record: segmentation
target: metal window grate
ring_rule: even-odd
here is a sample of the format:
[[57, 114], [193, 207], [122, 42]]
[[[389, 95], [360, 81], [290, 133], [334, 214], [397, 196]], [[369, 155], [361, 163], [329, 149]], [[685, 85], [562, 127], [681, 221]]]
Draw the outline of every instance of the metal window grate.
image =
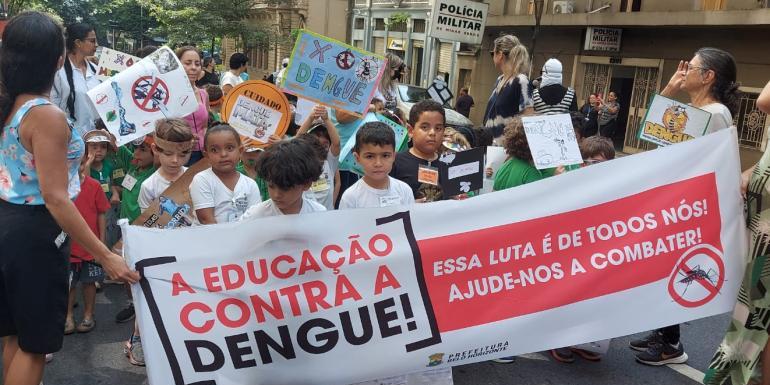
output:
[[639, 132], [642, 122], [646, 115], [648, 107], [657, 91], [658, 69], [656, 68], [636, 67], [631, 99], [629, 102], [629, 113], [624, 144], [624, 152], [631, 153], [653, 149], [657, 147], [652, 143], [639, 139]]
[[740, 103], [740, 108], [738, 113], [734, 118], [734, 123], [737, 128], [739, 143], [742, 146], [758, 150], [764, 150], [766, 142], [766, 128], [768, 124], [768, 119], [767, 115], [756, 108], [756, 100], [759, 94], [750, 92], [743, 92]]

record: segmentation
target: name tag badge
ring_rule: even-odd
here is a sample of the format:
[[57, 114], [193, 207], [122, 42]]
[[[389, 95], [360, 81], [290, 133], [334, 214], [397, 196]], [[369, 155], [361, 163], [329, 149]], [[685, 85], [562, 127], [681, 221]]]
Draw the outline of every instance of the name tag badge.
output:
[[424, 165], [420, 165], [418, 171], [418, 182], [423, 183], [434, 185], [438, 186], [439, 178], [439, 173], [437, 168], [429, 166]]
[[108, 193], [110, 189], [110, 187], [108, 183], [103, 183], [102, 185], [101, 183], [102, 190], [106, 193]]
[[121, 168], [113, 170], [112, 177], [113, 179], [117, 179], [121, 178], [125, 176], [124, 170]]
[[121, 185], [124, 188], [130, 191], [132, 191], [135, 186], [137, 183], [137, 179], [131, 175], [130, 174], [126, 175]]
[[380, 203], [380, 207], [387, 207], [399, 205], [401, 204], [401, 200], [399, 196], [395, 195], [390, 195], [388, 196], [383, 196], [379, 197]]
[[327, 179], [322, 177], [323, 178], [320, 178], [311, 185], [311, 191], [316, 192], [321, 192], [329, 190], [330, 186]]

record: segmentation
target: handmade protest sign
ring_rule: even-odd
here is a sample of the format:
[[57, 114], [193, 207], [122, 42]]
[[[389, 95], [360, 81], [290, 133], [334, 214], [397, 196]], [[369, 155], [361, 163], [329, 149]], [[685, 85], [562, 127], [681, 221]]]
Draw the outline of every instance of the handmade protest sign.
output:
[[443, 80], [444, 79], [435, 79], [427, 91], [433, 100], [443, 105], [449, 102], [453, 97], [453, 95], [451, 91]]
[[[489, 193], [493, 191], [494, 181], [494, 177], [499, 168], [500, 168], [507, 158], [504, 147], [494, 146], [487, 146], [486, 149], [487, 150], [485, 162], [485, 174], [482, 193]], [[491, 176], [486, 176], [486, 169], [488, 168], [492, 170]]]
[[225, 98], [222, 109], [222, 115], [226, 122], [242, 135], [247, 136], [254, 139], [258, 147], [266, 146], [271, 135], [283, 136], [289, 126], [291, 114], [289, 103], [285, 95], [274, 84], [259, 80], [244, 82], [234, 87]]
[[120, 146], [154, 131], [156, 121], [160, 119], [182, 117], [196, 111], [198, 107], [195, 94], [183, 67], [172, 50], [167, 47], [163, 47], [121, 72], [88, 91], [88, 95], [100, 117], [110, 132], [116, 137], [117, 145]]
[[722, 313], [732, 310], [745, 267], [746, 233], [742, 212], [737, 136], [734, 127], [671, 147], [620, 158], [515, 188], [458, 201], [452, 200], [420, 205], [283, 216], [168, 231], [125, 225], [126, 258], [142, 275], [141, 283], [132, 287], [147, 360], [149, 384], [346, 384], [433, 368], [443, 368], [621, 336]]
[[439, 174], [440, 186], [444, 197], [454, 196], [482, 189], [483, 185], [484, 171], [484, 159], [485, 153], [484, 148], [479, 147], [455, 153], [445, 153], [440, 156], [437, 163]]
[[583, 163], [569, 113], [568, 114], [547, 115], [524, 117], [522, 119], [528, 143], [537, 169], [544, 169]]
[[[403, 150], [407, 147], [408, 135], [406, 127], [400, 125], [386, 118], [380, 114], [369, 112], [362, 120], [361, 124], [364, 124], [368, 122], [378, 121], [386, 124], [394, 130], [396, 145], [395, 151], [398, 152]], [[352, 135], [342, 148], [339, 156], [341, 169], [349, 170], [359, 175], [364, 175], [364, 170], [357, 162], [353, 153], [353, 149], [355, 145], [355, 135]]]
[[489, 4], [479, 2], [463, 0], [438, 0], [434, 2], [430, 27], [429, 36], [443, 40], [453, 41], [470, 44], [481, 44], [486, 23]]
[[360, 115], [365, 114], [374, 95], [385, 67], [385, 60], [383, 56], [367, 52], [338, 41], [303, 29], [297, 38], [286, 74], [280, 87], [285, 91], [330, 107], [342, 109]]
[[658, 145], [663, 146], [681, 142], [704, 135], [712, 115], [708, 112], [694, 107], [656, 94], [651, 102], [639, 133], [639, 138]]
[[301, 126], [305, 119], [311, 114], [313, 109], [317, 104], [317, 103], [311, 101], [300, 97], [298, 97], [295, 112], [294, 123]]
[[105, 81], [141, 60], [140, 58], [118, 51], [104, 47], [99, 47], [98, 50], [100, 50], [97, 72], [97, 78], [101, 81]]

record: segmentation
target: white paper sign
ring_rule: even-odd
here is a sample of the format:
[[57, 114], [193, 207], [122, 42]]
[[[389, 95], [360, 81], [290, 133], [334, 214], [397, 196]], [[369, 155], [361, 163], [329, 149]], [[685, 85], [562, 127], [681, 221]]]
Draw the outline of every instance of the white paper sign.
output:
[[302, 125], [307, 117], [311, 114], [313, 109], [317, 104], [315, 102], [299, 97], [298, 96], [295, 111], [294, 122], [298, 125]]
[[569, 113], [568, 114], [551, 115], [524, 117], [522, 119], [530, 149], [537, 169], [545, 169], [583, 163]]
[[436, 0], [433, 7], [429, 35], [440, 40], [452, 41], [471, 44], [481, 44], [486, 23], [489, 4], [479, 2], [463, 0]]
[[281, 119], [282, 113], [243, 95], [239, 95], [228, 119], [228, 123], [242, 135], [249, 136], [254, 138], [264, 143], [268, 142], [268, 138], [275, 133]]
[[[493, 191], [494, 179], [495, 174], [505, 161], [507, 157], [504, 147], [494, 146], [487, 146], [485, 170], [484, 185], [482, 193], [489, 193]], [[487, 176], [486, 170], [492, 168], [492, 176]]]
[[179, 118], [190, 114], [198, 109], [198, 104], [192, 87], [183, 67], [172, 50], [167, 47], [163, 47], [130, 67], [92, 89], [87, 93], [100, 117], [108, 129], [117, 138], [117, 145], [121, 146], [131, 141], [154, 131], [156, 121], [165, 118]]
[[132, 66], [134, 63], [139, 62], [141, 58], [118, 51], [104, 47], [100, 47], [101, 53], [100, 52], [97, 73], [97, 78], [101, 81], [105, 81], [123, 71], [127, 68]]

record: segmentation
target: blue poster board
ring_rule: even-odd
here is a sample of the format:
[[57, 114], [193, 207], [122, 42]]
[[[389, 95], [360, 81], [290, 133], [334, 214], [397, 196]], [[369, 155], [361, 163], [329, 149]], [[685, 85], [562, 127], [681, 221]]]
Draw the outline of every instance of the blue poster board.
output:
[[[404, 151], [407, 147], [408, 136], [406, 127], [400, 125], [390, 120], [379, 114], [373, 113], [368, 113], [362, 120], [361, 125], [362, 125], [368, 122], [377, 121], [383, 122], [393, 129], [396, 141], [396, 152]], [[364, 170], [356, 161], [352, 150], [355, 144], [355, 133], [343, 146], [340, 153], [340, 169], [346, 169], [360, 175], [364, 175]]]
[[383, 56], [364, 51], [330, 38], [303, 29], [297, 38], [287, 70], [280, 87], [285, 91], [330, 107], [345, 110], [361, 116], [365, 114], [373, 97], [385, 68], [386, 61]]

